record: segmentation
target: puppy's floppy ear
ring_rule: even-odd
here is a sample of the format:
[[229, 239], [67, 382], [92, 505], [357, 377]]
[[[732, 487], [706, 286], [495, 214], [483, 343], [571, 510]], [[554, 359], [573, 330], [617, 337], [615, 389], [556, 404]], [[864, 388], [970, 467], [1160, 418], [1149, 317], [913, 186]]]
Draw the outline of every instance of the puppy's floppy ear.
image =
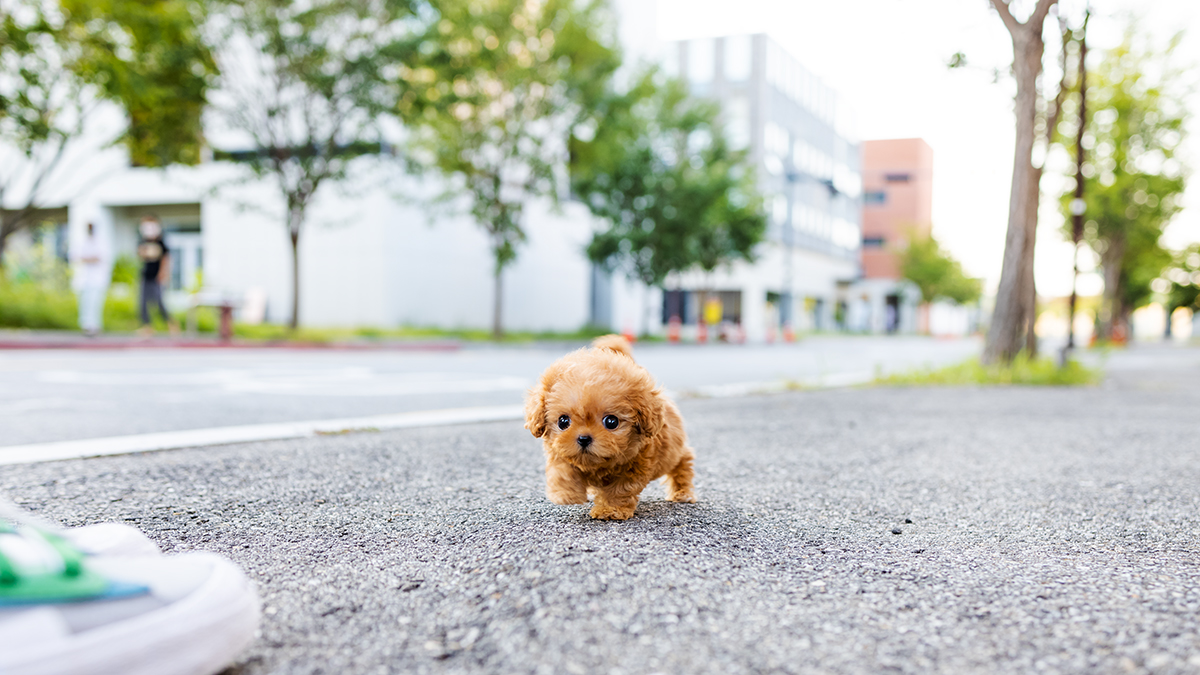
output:
[[664, 410], [659, 390], [655, 389], [631, 397], [630, 401], [634, 408], [634, 421], [635, 429], [644, 436], [654, 436], [660, 432], [664, 423]]
[[546, 397], [554, 383], [559, 378], [559, 369], [553, 365], [544, 372], [539, 381], [527, 394], [525, 405], [525, 427], [535, 437], [543, 437], [547, 431], [547, 420]]

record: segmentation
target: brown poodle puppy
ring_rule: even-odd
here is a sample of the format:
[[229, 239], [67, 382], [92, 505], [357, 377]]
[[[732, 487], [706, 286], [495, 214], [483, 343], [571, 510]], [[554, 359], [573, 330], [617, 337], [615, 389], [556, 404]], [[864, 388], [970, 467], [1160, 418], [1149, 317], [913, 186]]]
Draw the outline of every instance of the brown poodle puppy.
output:
[[651, 480], [665, 476], [668, 500], [693, 503], [693, 451], [687, 444], [682, 418], [675, 404], [665, 396], [647, 371], [634, 362], [628, 341], [616, 334], [597, 338], [591, 348], [578, 349], [555, 362], [543, 373], [538, 384], [529, 392], [525, 405], [526, 427], [535, 437], [542, 438], [546, 455], [547, 497], [556, 504], [583, 504], [594, 495], [594, 504], [589, 516], [596, 519], [625, 520], [633, 516], [641, 493]]

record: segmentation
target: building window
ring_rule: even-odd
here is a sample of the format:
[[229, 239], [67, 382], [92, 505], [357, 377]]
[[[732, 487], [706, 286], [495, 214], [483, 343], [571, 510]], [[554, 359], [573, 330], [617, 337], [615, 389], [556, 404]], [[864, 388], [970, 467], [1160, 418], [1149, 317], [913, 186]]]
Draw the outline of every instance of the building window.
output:
[[773, 201], [773, 219], [776, 224], [782, 224], [786, 222], [788, 213], [788, 199], [783, 195], [776, 195]]
[[663, 66], [663, 71], [668, 77], [675, 78], [681, 77], [680, 56], [681, 47], [679, 42], [671, 42], [666, 44], [663, 50], [661, 61]]
[[732, 82], [742, 82], [747, 81], [751, 78], [753, 44], [751, 35], [725, 37], [724, 42], [724, 75], [726, 80]]
[[750, 115], [750, 100], [745, 96], [739, 95], [726, 100], [724, 104], [724, 110], [726, 122], [725, 130], [730, 147], [737, 150], [749, 148], [751, 140]]
[[692, 85], [703, 85], [711, 83], [714, 77], [715, 63], [714, 38], [703, 38], [689, 41], [687, 58], [688, 80]]
[[911, 175], [907, 173], [887, 173], [885, 176], [885, 180], [890, 183], [908, 183], [911, 179]]
[[886, 242], [884, 237], [864, 237], [862, 240], [862, 247], [865, 249], [882, 249], [885, 245]]
[[864, 199], [864, 205], [881, 205], [886, 203], [886, 191], [869, 191], [864, 193], [863, 197]]

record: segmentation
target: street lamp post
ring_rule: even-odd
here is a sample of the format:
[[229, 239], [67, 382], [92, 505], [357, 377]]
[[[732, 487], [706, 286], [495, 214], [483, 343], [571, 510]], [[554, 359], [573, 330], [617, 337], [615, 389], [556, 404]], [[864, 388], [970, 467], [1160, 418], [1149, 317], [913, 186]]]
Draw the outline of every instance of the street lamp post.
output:
[[787, 184], [787, 214], [783, 223], [784, 267], [783, 287], [780, 296], [780, 316], [785, 335], [793, 335], [792, 328], [793, 312], [794, 308], [792, 300], [794, 247], [795, 239], [794, 207], [796, 200], [796, 185], [804, 179], [821, 185], [827, 189], [832, 199], [841, 193], [831, 180], [820, 179], [809, 174], [790, 168], [783, 173]]
[[787, 171], [785, 175], [788, 187], [786, 200], [787, 206], [787, 214], [785, 218], [782, 238], [784, 259], [783, 263], [783, 283], [780, 295], [780, 317], [785, 342], [794, 334], [792, 323], [793, 306], [792, 299], [793, 271], [794, 221], [795, 186], [799, 176], [795, 171]]

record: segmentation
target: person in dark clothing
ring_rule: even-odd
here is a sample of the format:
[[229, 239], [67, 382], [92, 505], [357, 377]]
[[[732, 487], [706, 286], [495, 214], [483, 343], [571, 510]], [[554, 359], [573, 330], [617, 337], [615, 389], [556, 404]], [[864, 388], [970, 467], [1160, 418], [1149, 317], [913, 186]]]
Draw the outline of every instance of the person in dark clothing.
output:
[[143, 216], [139, 229], [142, 239], [137, 248], [137, 253], [142, 262], [142, 268], [140, 278], [140, 303], [139, 307], [142, 326], [138, 331], [143, 335], [151, 335], [154, 331], [151, 321], [150, 308], [154, 306], [167, 324], [171, 333], [176, 335], [179, 331], [179, 326], [169, 315], [163, 302], [163, 288], [170, 278], [171, 264], [170, 253], [163, 240], [163, 233], [161, 223], [155, 215]]

